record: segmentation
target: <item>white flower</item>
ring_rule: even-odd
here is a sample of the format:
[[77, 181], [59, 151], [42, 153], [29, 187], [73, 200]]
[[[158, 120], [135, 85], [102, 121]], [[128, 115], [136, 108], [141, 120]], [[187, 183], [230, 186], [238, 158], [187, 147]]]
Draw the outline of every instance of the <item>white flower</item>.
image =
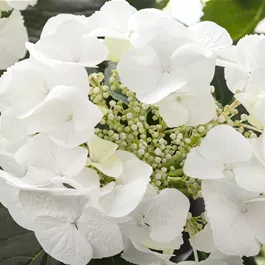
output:
[[217, 251], [217, 247], [215, 245], [213, 237], [212, 230], [209, 223], [207, 223], [203, 230], [190, 237], [190, 242], [193, 248], [195, 248], [195, 249], [203, 252], [210, 253]]
[[242, 189], [234, 183], [221, 180], [204, 180], [202, 186], [203, 197], [205, 201], [207, 216], [212, 229], [215, 244], [219, 251], [227, 255], [250, 256], [254, 256], [258, 254], [260, 250], [260, 243], [264, 244], [265, 240], [264, 235], [264, 214], [265, 203], [264, 198], [257, 197], [259, 193], [252, 193]]
[[165, 12], [171, 13], [172, 16], [177, 20], [186, 25], [192, 25], [200, 21], [200, 19], [204, 13], [203, 12], [203, 5], [201, 1], [199, 0], [170, 0], [166, 7], [164, 9]]
[[33, 6], [36, 5], [38, 0], [5, 0], [0, 0], [0, 11], [7, 11], [11, 9], [12, 8], [20, 10], [24, 10], [25, 9], [29, 6]]
[[152, 24], [155, 21], [162, 17], [169, 17], [166, 13], [159, 10], [153, 8], [145, 9], [138, 11], [135, 8], [128, 4], [128, 2], [123, 0], [113, 0], [105, 3], [101, 9], [97, 12], [92, 15], [88, 20], [86, 25], [86, 29], [89, 34], [100, 37], [104, 36], [105, 38], [104, 44], [105, 43], [109, 50], [109, 54], [108, 59], [115, 62], [119, 62], [120, 58], [128, 51], [132, 48], [132, 43], [131, 45], [130, 39], [136, 37], [139, 31], [140, 31], [145, 27]]
[[209, 258], [203, 261], [199, 262], [188, 261], [180, 262], [179, 265], [243, 265], [243, 261], [240, 257], [228, 256], [225, 255], [219, 252], [215, 252], [210, 255]]
[[[82, 17], [78, 19], [74, 19], [70, 16], [60, 16], [50, 22], [40, 40], [35, 44], [27, 43], [26, 47], [34, 58], [40, 61], [53, 65], [64, 63], [72, 65], [81, 65], [87, 67], [93, 67], [107, 59], [108, 51], [103, 42], [96, 37], [88, 35], [85, 29], [86, 19]], [[56, 30], [52, 31], [52, 25], [55, 24]]]
[[253, 148], [247, 139], [244, 138], [241, 134], [231, 127], [227, 125], [219, 125], [208, 132], [206, 136], [202, 141], [201, 145], [191, 150], [191, 151], [188, 155], [184, 165], [184, 173], [193, 178], [210, 179], [226, 178], [233, 179], [243, 188], [250, 191], [263, 192], [265, 189], [265, 166], [253, 155]]
[[241, 39], [237, 44], [237, 52], [238, 54], [235, 63], [226, 66], [225, 71], [225, 77], [229, 88], [234, 94], [238, 91], [242, 92], [246, 92], [255, 95], [264, 94], [264, 89], [265, 89], [263, 80], [265, 68], [264, 59], [264, 55], [263, 48], [265, 41], [264, 35], [250, 35]]
[[25, 43], [28, 39], [27, 31], [24, 25], [24, 21], [22, 16], [19, 11], [14, 10], [10, 16], [6, 18], [0, 18], [0, 69], [5, 69], [24, 57], [26, 53]]
[[[32, 220], [32, 229], [41, 245], [46, 252], [56, 259], [67, 264], [85, 265], [93, 258], [100, 258], [112, 256], [120, 253], [123, 249], [123, 244], [120, 231], [116, 223], [115, 223], [94, 206], [88, 197], [90, 190], [86, 195], [72, 192], [64, 194], [66, 192], [34, 191], [20, 191], [19, 198], [24, 210]], [[92, 193], [90, 196], [94, 196]]]
[[265, 123], [264, 114], [264, 98], [265, 94], [261, 94], [249, 93], [242, 92], [234, 95], [235, 98], [244, 106], [247, 111], [249, 115], [248, 118], [248, 122], [258, 128], [262, 129]]
[[85, 16], [81, 15], [63, 14], [59, 14], [55, 16], [50, 18], [46, 23], [43, 28], [41, 34], [41, 39], [54, 34], [60, 26], [67, 22], [71, 22], [73, 21], [78, 22], [83, 25], [86, 24], [87, 20], [87, 19]]
[[109, 141], [107, 141], [95, 135], [88, 140], [87, 144], [89, 148], [89, 157], [87, 161], [87, 166], [93, 166], [106, 175], [112, 177], [117, 178], [122, 174], [123, 170], [123, 164], [117, 154], [116, 156], [116, 151], [118, 147], [118, 145]]
[[140, 31], [132, 42], [135, 48], [124, 55], [121, 59], [117, 67], [121, 80], [129, 89], [136, 93], [137, 98], [141, 101], [148, 104], [153, 104], [158, 102], [170, 94], [187, 85], [191, 82], [196, 83], [199, 87], [208, 86], [213, 76], [215, 63], [215, 59], [211, 57], [210, 53], [202, 49], [191, 41], [189, 31], [182, 25], [170, 18], [161, 18], [150, 25], [145, 27]]
[[228, 62], [232, 61], [237, 51], [233, 45], [233, 41], [226, 29], [220, 26], [213, 22], [209, 21], [204, 21], [189, 27], [189, 31], [191, 32], [193, 40], [200, 46], [210, 52], [212, 52], [213, 56], [217, 56], [217, 65], [221, 65]]
[[113, 0], [107, 2], [103, 5], [99, 11], [94, 14], [89, 18], [86, 26], [86, 30], [92, 34], [96, 36], [104, 36], [123, 39], [128, 39], [130, 33], [129, 30], [129, 23], [130, 17], [138, 11], [133, 7], [125, 0]]
[[122, 258], [131, 263], [139, 265], [151, 265], [149, 264], [158, 265], [171, 265], [175, 264], [168, 259], [170, 259], [172, 255], [167, 255], [161, 254], [157, 252], [152, 251], [149, 249], [145, 247], [143, 247], [128, 239], [126, 241], [125, 239], [125, 244], [123, 253], [121, 255]]
[[4, 138], [12, 143], [12, 145], [17, 145], [17, 143], [24, 142], [26, 141], [28, 137], [27, 128], [27, 124], [25, 121], [18, 118], [10, 111], [7, 111], [1, 115], [1, 133]]
[[129, 217], [127, 222], [121, 224], [123, 233], [132, 241], [139, 245], [152, 249], [160, 250], [167, 249], [179, 249], [183, 242], [182, 235], [183, 227], [184, 227], [190, 206], [189, 201], [182, 193], [175, 189], [166, 189], [156, 196], [152, 196], [148, 199], [145, 199]]
[[80, 92], [78, 88], [67, 86], [56, 86], [49, 94], [44, 102], [30, 117], [26, 118], [28, 121], [28, 130], [29, 134], [34, 134], [40, 132], [44, 132], [48, 134], [50, 138], [58, 144], [70, 148], [81, 144], [87, 141], [94, 133], [94, 128], [100, 121], [103, 115], [99, 108], [83, 96]]
[[183, 125], [195, 126], [206, 123], [210, 121], [215, 117], [216, 113], [216, 105], [213, 97], [210, 92], [210, 87], [207, 92], [207, 90], [205, 87], [201, 88], [194, 84], [189, 87], [185, 87], [169, 95], [156, 104], [159, 108], [159, 113], [166, 123], [168, 127], [175, 127]]
[[121, 217], [125, 216], [134, 210], [140, 203], [147, 189], [150, 179], [152, 172], [152, 167], [140, 160], [133, 154], [122, 150], [115, 151], [115, 160], [118, 158], [122, 163], [122, 173], [117, 177], [115, 182], [112, 182], [105, 186], [102, 191], [102, 195], [100, 198], [100, 205], [104, 210], [108, 216], [117, 217]]
[[97, 173], [93, 170], [85, 167], [88, 151], [82, 147], [76, 147], [71, 149], [58, 146], [45, 135], [43, 134], [39, 134], [28, 140], [26, 144], [19, 148], [15, 155], [1, 154], [1, 165], [5, 171], [13, 175], [9, 175], [3, 172], [0, 174], [7, 182], [16, 187], [50, 187], [50, 188], [61, 187], [65, 184], [71, 185], [72, 187], [80, 190], [84, 190], [94, 185], [99, 185], [99, 179]]
[[[85, 69], [77, 66], [73, 67], [63, 64], [50, 67], [33, 60], [29, 59], [20, 62], [9, 68], [6, 73], [4, 73], [0, 80], [0, 108], [2, 113], [8, 111], [17, 117], [24, 116], [22, 115], [30, 116], [45, 100], [52, 89], [59, 85], [72, 86], [78, 88], [81, 95], [85, 98], [88, 94], [89, 86]], [[68, 74], [70, 70], [71, 74]]]

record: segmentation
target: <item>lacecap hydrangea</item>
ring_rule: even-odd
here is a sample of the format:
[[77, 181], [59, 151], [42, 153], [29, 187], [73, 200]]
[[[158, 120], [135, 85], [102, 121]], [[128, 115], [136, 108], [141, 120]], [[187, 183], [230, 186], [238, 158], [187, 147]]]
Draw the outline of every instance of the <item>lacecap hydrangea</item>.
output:
[[[40, 40], [36, 44], [26, 43], [30, 58], [20, 62], [9, 68], [0, 79], [1, 143], [0, 201], [19, 225], [34, 232], [39, 243], [48, 254], [66, 264], [85, 265], [92, 259], [99, 259], [120, 254], [122, 258], [132, 263], [142, 265], [164, 265], [173, 263], [174, 251], [180, 248], [183, 243], [183, 232], [188, 233], [194, 252], [195, 261], [182, 261], [180, 265], [243, 265], [242, 256], [256, 256], [265, 242], [265, 197], [265, 143], [263, 131], [265, 120], [265, 60], [264, 56], [265, 37], [253, 35], [244, 37], [235, 46], [226, 30], [212, 22], [202, 22], [190, 27], [182, 25], [165, 12], [154, 9], [146, 9], [138, 11], [123, 0], [111, 0], [90, 17], [62, 14], [50, 19], [44, 27]], [[234, 101], [223, 107], [215, 98], [215, 91], [211, 84], [216, 66], [224, 67], [228, 87], [234, 94]], [[190, 199], [204, 198], [206, 211], [197, 217], [190, 214]], [[113, 68], [111, 75], [96, 72], [88, 76], [86, 68], [94, 68], [104, 61], [109, 61]], [[199, 261], [197, 251], [209, 253], [207, 260]], [[244, 105], [245, 113], [239, 113], [239, 105]]]

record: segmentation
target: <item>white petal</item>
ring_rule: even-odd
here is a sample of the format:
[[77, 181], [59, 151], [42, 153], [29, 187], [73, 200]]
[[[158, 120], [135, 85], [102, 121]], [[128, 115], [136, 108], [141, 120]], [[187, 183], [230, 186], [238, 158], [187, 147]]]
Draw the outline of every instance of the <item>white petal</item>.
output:
[[118, 226], [114, 221], [107, 217], [97, 209], [89, 207], [86, 207], [83, 214], [77, 222], [77, 224], [79, 231], [83, 236], [90, 244], [92, 248], [93, 252], [93, 258], [99, 258], [110, 257], [120, 253], [123, 249], [123, 243], [121, 233]]
[[252, 70], [261, 66], [264, 65], [264, 45], [265, 39], [263, 34], [259, 35], [255, 34], [256, 35], [248, 35], [244, 37], [239, 41], [237, 45], [240, 50], [242, 51], [244, 56], [245, 56], [245, 61], [244, 63], [247, 69], [251, 71]]
[[100, 205], [104, 210], [108, 216], [115, 217], [121, 217], [125, 216], [134, 210], [139, 204], [141, 202], [144, 195], [147, 187], [147, 182], [140, 180], [135, 180], [123, 185], [116, 185], [110, 193], [103, 195], [100, 199]]
[[227, 265], [243, 265], [243, 259], [239, 257], [235, 256], [228, 256], [218, 251], [216, 251], [210, 254], [212, 255], [209, 256], [209, 260], [213, 260], [213, 261], [217, 260], [221, 260], [226, 262]]
[[[247, 222], [242, 210], [244, 201], [254, 196], [253, 194], [241, 189], [235, 184], [217, 180], [213, 181], [203, 181], [202, 190], [205, 201], [207, 214], [213, 233], [214, 241], [218, 249], [225, 254], [229, 255], [250, 256], [256, 255], [260, 249], [260, 245], [256, 240], [252, 228]], [[222, 217], [220, 220], [220, 214], [221, 213]]]
[[171, 17], [168, 14], [160, 10], [153, 8], [147, 8], [138, 11], [131, 16], [129, 22], [129, 30], [132, 32], [136, 32], [142, 30], [144, 26], [145, 27], [150, 25], [161, 18], [165, 17], [167, 18]]
[[[161, 250], [166, 251], [171, 250], [178, 249], [183, 243], [182, 235], [178, 237], [171, 241], [163, 243], [159, 242], [156, 241], [151, 238], [149, 234], [149, 228], [147, 225], [141, 224], [139, 226], [139, 222], [136, 217], [136, 219], [134, 220], [126, 220], [125, 223], [120, 224], [121, 229], [124, 235], [126, 235], [131, 240], [135, 243], [139, 244], [148, 248], [149, 251], [149, 249], [161, 251]], [[139, 212], [140, 219], [140, 221], [145, 212]], [[136, 211], [138, 215], [138, 207]], [[133, 216], [135, 213], [134, 211]]]
[[48, 20], [43, 29], [41, 34], [41, 38], [43, 38], [49, 35], [51, 35], [55, 33], [59, 26], [68, 21], [69, 21], [73, 20], [85, 25], [87, 19], [86, 18], [85, 16], [74, 15], [70, 14], [59, 14], [59, 15], [52, 17]]
[[95, 37], [83, 36], [82, 40], [82, 44], [80, 57], [78, 61], [81, 64], [87, 67], [94, 67], [94, 66], [99, 64], [105, 60], [107, 59], [109, 52], [106, 46], [103, 41], [100, 40]]
[[91, 163], [92, 167], [93, 166], [106, 175], [112, 177], [117, 178], [122, 174], [123, 170], [123, 165], [121, 160], [115, 155], [113, 155], [104, 161], [100, 163]]
[[72, 179], [78, 183], [83, 189], [87, 189], [92, 187], [93, 186], [98, 186], [100, 185], [99, 181], [99, 177], [96, 171], [86, 167], [77, 175], [72, 177]]
[[225, 167], [224, 166], [222, 162], [208, 160], [201, 155], [199, 147], [194, 147], [191, 151], [187, 156], [187, 157], [184, 164], [184, 172], [190, 177], [204, 179], [216, 179], [223, 178], [225, 177], [224, 172]]
[[100, 10], [101, 11], [116, 19], [118, 24], [122, 27], [123, 27], [127, 26], [128, 22], [128, 20], [137, 10], [126, 1], [122, 0], [115, 0], [107, 2], [106, 2]]
[[211, 228], [209, 224], [208, 224], [204, 227], [205, 228], [190, 238], [190, 242], [193, 248], [198, 249], [196, 250], [202, 251], [207, 253], [211, 253], [217, 250], [213, 238], [213, 234]]
[[2, 170], [0, 170], [0, 176], [7, 184], [16, 188], [22, 189], [33, 188], [37, 186], [33, 186], [27, 183], [21, 178], [19, 178], [10, 174], [9, 173]]
[[112, 1], [109, 1], [104, 4], [100, 11], [96, 13], [88, 19], [87, 27], [87, 31], [90, 32], [94, 35], [100, 36], [104, 36], [116, 38], [128, 38], [129, 32], [128, 27], [128, 23], [129, 19], [137, 10], [133, 7], [126, 1], [120, 0], [116, 0]]
[[80, 233], [76, 228], [74, 224], [64, 223], [60, 221], [50, 217], [38, 217], [36, 221], [45, 225], [42, 231], [36, 231], [35, 234], [39, 242], [44, 250], [50, 255], [54, 258], [64, 263], [69, 264], [76, 264], [85, 265], [91, 260], [93, 253], [92, 249], [90, 245], [87, 241]]
[[167, 259], [160, 254], [156, 252], [152, 252], [151, 250], [147, 252], [142, 251], [142, 247], [136, 244], [137, 243], [133, 243], [129, 240], [125, 240], [125, 247], [123, 252], [120, 256], [127, 261], [132, 263], [135, 264], [143, 265], [158, 264], [173, 265], [173, 263], [169, 261], [169, 258]]
[[187, 28], [183, 25], [170, 17], [161, 17], [156, 19], [151, 23], [142, 27], [142, 29], [131, 36], [130, 40], [134, 47], [152, 47], [159, 57], [161, 64], [168, 65], [170, 58], [175, 51], [182, 46], [186, 44], [191, 42], [190, 34]]
[[15, 142], [22, 142], [26, 140], [28, 136], [27, 127], [28, 125], [26, 121], [15, 117], [17, 115], [14, 115], [9, 111], [4, 113], [1, 116], [1, 121], [2, 133], [5, 138], [10, 141]]
[[252, 147], [244, 136], [231, 127], [227, 125], [219, 125], [209, 131], [207, 135], [203, 140], [200, 147], [200, 154], [206, 158], [206, 159], [218, 161], [225, 163], [226, 165], [230, 165], [237, 162], [245, 162], [251, 159], [252, 155]]
[[105, 140], [101, 138], [96, 135], [93, 135], [87, 142], [87, 144], [89, 148], [89, 155], [92, 161], [100, 163], [111, 157], [114, 154], [118, 147], [118, 145], [110, 141]]
[[129, 40], [127, 40], [112, 38], [106, 37], [104, 41], [104, 43], [107, 47], [109, 51], [108, 60], [111, 60], [112, 62], [116, 62], [118, 63], [123, 55], [127, 52], [132, 49], [132, 46]]
[[48, 133], [49, 137], [57, 144], [63, 147], [68, 148], [73, 148], [86, 142], [90, 136], [91, 134], [92, 136], [93, 132], [84, 130], [80, 131], [77, 131], [75, 126], [73, 122], [67, 122], [65, 123], [60, 125], [60, 124], [53, 129], [49, 130]]
[[115, 154], [123, 163], [123, 170], [122, 175], [119, 176], [118, 182], [121, 183], [126, 184], [136, 180], [140, 180], [146, 182], [146, 184], [149, 183], [152, 172], [152, 167], [146, 163], [142, 161], [133, 154], [129, 152], [120, 150], [117, 150]]
[[74, 105], [73, 121], [77, 130], [79, 131], [83, 131], [87, 133], [89, 138], [93, 136], [94, 128], [100, 121], [102, 119], [103, 115], [100, 109], [94, 104], [90, 101], [89, 100], [85, 100], [83, 101], [77, 102]]
[[21, 1], [17, 0], [5, 0], [8, 4], [9, 5], [13, 8], [17, 9], [22, 10], [26, 9], [29, 5], [32, 6], [36, 5], [38, 0], [25, 0]]
[[53, 178], [57, 176], [54, 173], [42, 168], [28, 167], [27, 172], [23, 178], [21, 179], [25, 184], [26, 185], [30, 185], [34, 187], [44, 187], [50, 184], [51, 184]]
[[[33, 113], [46, 98], [49, 92], [57, 85], [63, 85], [77, 87], [81, 95], [87, 96], [89, 87], [87, 80], [87, 72], [81, 67], [71, 67], [68, 65], [59, 65], [52, 67], [48, 67], [45, 65], [37, 62], [32, 59], [22, 61], [9, 68], [7, 72], [1, 77], [1, 109], [10, 109], [13, 111], [17, 111], [22, 116], [28, 113], [28, 116]], [[71, 75], [68, 75], [69, 71], [71, 71]]]
[[[21, 190], [19, 194], [19, 200], [23, 207], [25, 211], [32, 215], [32, 220], [36, 217], [50, 217], [58, 220], [62, 223], [70, 222], [75, 220], [79, 218], [82, 214], [84, 206], [88, 203], [89, 197], [73, 189], [35, 189], [34, 190], [28, 189]], [[47, 225], [40, 222], [34, 222], [34, 229], [42, 231]]]
[[22, 177], [25, 173], [26, 170], [25, 167], [22, 166], [17, 163], [13, 154], [2, 152], [4, 153], [0, 153], [1, 168], [5, 171], [17, 177]]
[[240, 187], [245, 189], [249, 191], [263, 193], [265, 190], [265, 167], [258, 159], [253, 157], [248, 163], [245, 163], [241, 165], [234, 169], [235, 177], [237, 183]]
[[24, 23], [23, 17], [19, 11], [14, 10], [11, 15], [7, 18], [0, 18], [0, 58], [1, 56], [0, 65], [0, 69], [5, 69], [24, 57], [26, 53], [25, 44], [28, 38], [27, 32]]
[[226, 67], [225, 70], [225, 77], [228, 88], [232, 91], [231, 92], [235, 93], [238, 91], [244, 92], [250, 79], [250, 75], [246, 69], [239, 65], [237, 65], [230, 67]]
[[77, 64], [90, 67], [100, 63], [105, 60], [109, 52], [103, 42], [94, 37], [87, 36], [83, 35], [84, 31], [84, 25], [76, 20], [69, 20], [61, 24], [53, 34], [45, 37], [40, 40], [34, 45], [28, 44], [27, 47], [32, 56], [38, 60], [49, 63], [53, 65], [57, 63], [61, 63], [63, 62], [76, 65]]
[[[205, 124], [211, 121], [216, 115], [216, 110], [217, 106], [216, 105], [213, 97], [211, 93], [209, 92], [210, 93], [206, 93], [196, 94], [184, 97], [181, 103], [188, 111], [189, 113], [189, 119], [187, 125], [192, 126], [197, 126], [201, 124]], [[202, 105], [203, 107], [204, 108], [200, 109]]]
[[265, 66], [261, 66], [261, 67], [254, 69], [252, 73], [252, 77], [251, 82], [253, 83], [253, 87], [256, 88], [256, 87], [263, 90], [262, 91], [264, 94], [265, 88], [263, 80], [265, 71]]
[[153, 93], [142, 94], [138, 94], [137, 98], [141, 101], [147, 104], [153, 104], [157, 103], [163, 99], [167, 96], [186, 85], [187, 81], [183, 79], [176, 78], [176, 75], [173, 73], [164, 72], [159, 79], [155, 88], [152, 92]]
[[[125, 54], [121, 59], [117, 67], [118, 72], [122, 82], [132, 91], [136, 93], [138, 98], [138, 95], [150, 93], [155, 89], [161, 75], [162, 75], [162, 71], [159, 59], [157, 55], [153, 49], [146, 47], [134, 49]], [[140, 78], [134, 78], [138, 76]]]
[[164, 8], [164, 11], [168, 12], [177, 20], [186, 25], [192, 25], [200, 21], [200, 19], [203, 15], [203, 3], [200, 2], [202, 1], [196, 0], [188, 0], [184, 2], [181, 0], [172, 0], [174, 1], [169, 1], [168, 5]]
[[186, 83], [190, 82], [197, 85], [199, 87], [203, 87], [205, 86], [208, 90], [209, 85], [213, 78], [215, 69], [215, 59], [211, 55], [211, 53], [207, 52], [194, 44], [187, 44], [176, 50], [172, 56], [171, 65], [172, 70], [172, 74], [174, 74], [175, 80], [179, 80], [186, 81]]
[[179, 102], [177, 100], [177, 94], [173, 93], [163, 99], [156, 104], [159, 108], [159, 113], [166, 123], [168, 127], [176, 127], [187, 123], [189, 119], [189, 113], [187, 109]]
[[[7, 184], [5, 180], [1, 177], [0, 177], [0, 200], [1, 204], [7, 208], [11, 207], [11, 205], [15, 203], [17, 201], [18, 197], [19, 189], [16, 188]], [[1, 172], [0, 171], [0, 176], [1, 176]]]
[[222, 27], [213, 22], [209, 21], [204, 21], [189, 27], [189, 30], [195, 33], [196, 37], [196, 42], [204, 48], [208, 49], [209, 50], [218, 54], [218, 51], [226, 48], [230, 46], [232, 46], [233, 42], [232, 39], [227, 31]]
[[177, 237], [181, 236], [186, 220], [190, 205], [189, 200], [180, 192], [174, 189], [165, 189], [155, 198], [151, 201], [145, 214], [144, 221], [149, 225], [150, 229], [150, 237], [154, 240], [161, 242], [168, 242], [173, 240]]
[[63, 148], [57, 145], [52, 141], [44, 134], [38, 134], [30, 139], [24, 146], [20, 148], [16, 154], [16, 161], [25, 167], [30, 165], [35, 167], [44, 168], [53, 172], [57, 175], [66, 176], [75, 176], [84, 168], [86, 161], [88, 153], [86, 149], [81, 147], [77, 147], [70, 149]]
[[256, 238], [263, 244], [265, 243], [265, 235], [264, 222], [265, 214], [264, 216], [265, 202], [263, 201], [256, 201], [254, 200], [246, 204], [247, 206], [246, 219], [249, 224], [252, 228]]

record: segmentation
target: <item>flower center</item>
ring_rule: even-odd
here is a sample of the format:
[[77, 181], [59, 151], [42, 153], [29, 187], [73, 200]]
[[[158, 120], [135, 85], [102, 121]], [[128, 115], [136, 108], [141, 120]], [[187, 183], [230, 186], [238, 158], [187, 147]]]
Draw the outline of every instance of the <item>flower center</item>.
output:
[[72, 114], [70, 115], [66, 118], [66, 122], [74, 120], [73, 119], [73, 115]]
[[177, 103], [178, 102], [182, 102], [183, 98], [183, 96], [179, 96], [179, 94], [176, 98]]
[[78, 231], [78, 227], [76, 221], [78, 220], [73, 220], [69, 222], [71, 223], [70, 224], [75, 226], [75, 227]]
[[162, 73], [170, 73], [171, 71], [171, 67], [168, 65], [163, 65], [162, 68]]
[[244, 204], [242, 208], [241, 207], [241, 212], [244, 214], [248, 212], [248, 210], [246, 206]]
[[224, 168], [223, 174], [228, 178], [232, 178], [236, 175], [234, 175], [233, 166], [231, 165], [225, 165], [225, 170]]

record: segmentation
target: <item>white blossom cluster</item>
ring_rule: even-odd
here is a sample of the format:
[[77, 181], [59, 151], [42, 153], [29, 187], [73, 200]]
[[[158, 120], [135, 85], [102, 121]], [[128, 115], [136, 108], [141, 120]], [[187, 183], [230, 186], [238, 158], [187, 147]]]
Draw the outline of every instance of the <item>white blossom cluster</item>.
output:
[[[196, 127], [191, 139], [185, 138], [189, 153], [180, 171], [175, 170], [174, 163], [168, 166], [174, 172], [181, 172], [200, 188], [193, 178], [202, 180], [201, 195], [205, 199], [207, 225], [197, 233], [190, 233], [190, 242], [194, 250], [195, 261], [183, 261], [180, 265], [243, 265], [242, 256], [253, 256], [258, 254], [261, 244], [265, 244], [265, 199], [263, 195], [265, 188], [265, 140], [262, 133], [265, 122], [264, 88], [265, 58], [265, 37], [253, 35], [242, 38], [235, 47], [226, 30], [212, 22], [202, 22], [187, 28], [162, 11], [151, 9], [138, 11], [123, 0], [108, 1], [98, 12], [89, 17], [62, 14], [50, 19], [44, 27], [40, 40], [36, 44], [26, 43], [31, 58], [20, 62], [9, 68], [0, 79], [0, 108], [1, 112], [0, 135], [0, 177], [0, 201], [9, 211], [14, 220], [23, 227], [34, 232], [43, 249], [54, 258], [66, 264], [85, 265], [92, 259], [98, 259], [118, 254], [131, 263], [142, 265], [166, 265], [183, 243], [182, 233], [191, 219], [189, 198], [180, 189], [168, 186], [158, 188], [150, 184], [155, 166], [149, 165], [144, 158], [148, 142], [148, 133], [159, 134], [156, 130], [168, 129], [170, 134], [169, 138], [184, 150], [183, 133], [176, 134], [175, 128]], [[140, 145], [142, 152], [137, 151], [138, 157], [132, 151], [124, 150], [116, 143], [98, 136], [96, 131], [107, 122], [115, 122], [115, 117], [107, 108], [123, 109], [113, 100], [102, 106], [98, 103], [102, 100], [100, 88], [95, 85], [92, 96], [85, 67], [94, 67], [106, 60], [117, 62], [117, 72], [123, 85], [118, 88], [127, 92], [129, 102], [141, 116], [133, 123], [133, 113], [128, 113], [119, 119], [128, 122], [130, 136], [135, 142], [135, 150]], [[212, 81], [216, 65], [225, 67], [225, 75], [229, 89], [235, 94], [236, 102], [220, 111], [213, 96]], [[156, 141], [161, 146], [153, 151], [157, 158], [152, 163], [161, 164], [161, 174], [166, 175], [168, 161], [182, 154], [168, 152], [165, 162], [160, 157], [168, 142], [162, 138]], [[234, 112], [240, 103], [244, 105], [250, 115], [244, 114], [238, 123], [229, 120], [238, 112]], [[153, 107], [153, 120], [159, 120], [159, 124], [149, 125], [143, 122], [148, 114], [149, 106]], [[240, 128], [257, 131], [261, 136], [245, 138]], [[115, 140], [126, 140], [126, 132], [108, 133]], [[206, 260], [199, 262], [196, 250], [211, 254]], [[112, 92], [103, 87], [104, 95]], [[144, 135], [138, 138], [137, 129]], [[135, 96], [142, 103], [133, 102]], [[160, 172], [154, 175], [159, 180]], [[203, 135], [207, 126], [209, 132]], [[115, 78], [111, 87], [115, 87]]]
[[[24, 20], [22, 15], [20, 11], [25, 9], [29, 6], [34, 6], [37, 2], [37, 0], [0, 0], [0, 70], [4, 70], [9, 67], [15, 63], [20, 59], [24, 58], [26, 54], [25, 42], [28, 40], [28, 35], [26, 27], [24, 25]], [[3, 16], [3, 12], [12, 13], [8, 16]]]

